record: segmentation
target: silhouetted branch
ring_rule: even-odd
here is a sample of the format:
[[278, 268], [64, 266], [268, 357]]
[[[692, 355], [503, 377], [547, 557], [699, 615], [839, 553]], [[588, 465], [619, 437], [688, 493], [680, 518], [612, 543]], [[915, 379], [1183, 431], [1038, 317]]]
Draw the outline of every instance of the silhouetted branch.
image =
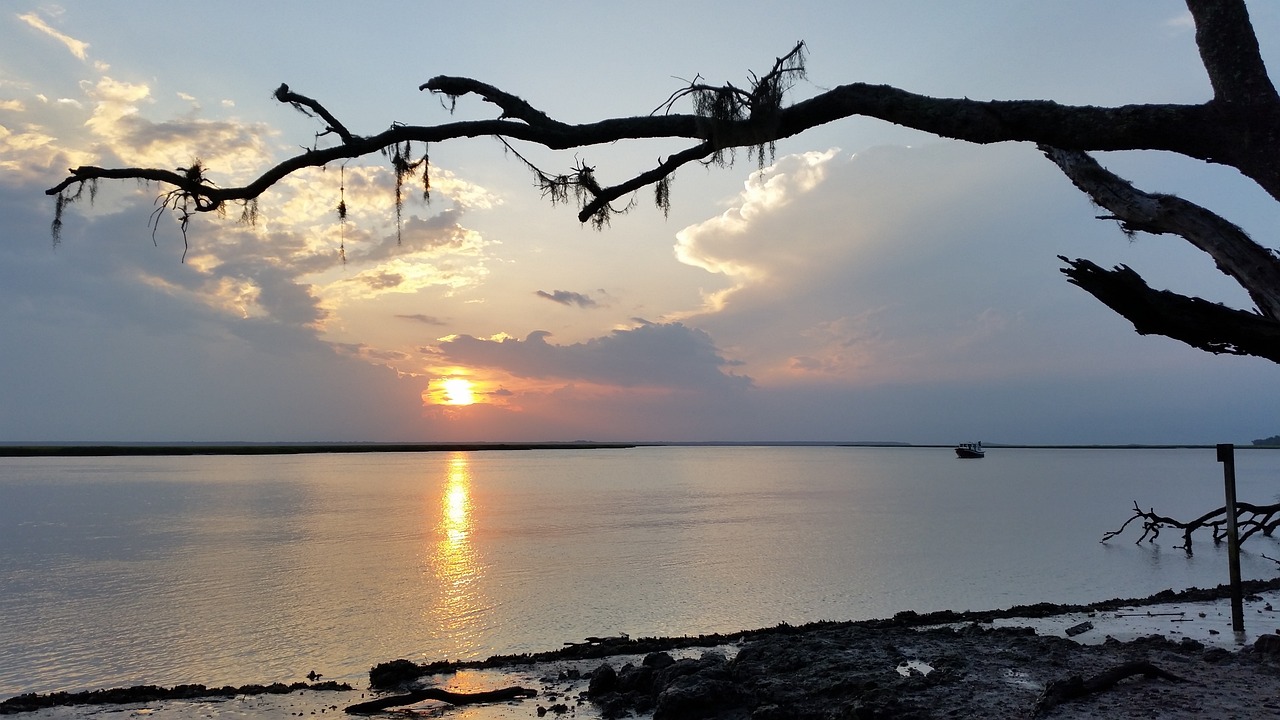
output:
[[1085, 193], [1097, 204], [1114, 214], [1106, 219], [1117, 220], [1126, 233], [1176, 234], [1212, 257], [1219, 269], [1247, 290], [1261, 312], [1269, 318], [1280, 320], [1280, 262], [1271, 251], [1254, 242], [1242, 229], [1205, 208], [1172, 195], [1146, 193], [1105, 169], [1085, 152], [1063, 150], [1041, 145], [1040, 150], [1062, 170], [1078, 189]]
[[1249, 104], [1274, 102], [1277, 93], [1267, 74], [1246, 6], [1242, 0], [1185, 0], [1196, 27], [1196, 43], [1213, 87], [1216, 99], [1223, 102]]
[[1178, 340], [1198, 349], [1217, 354], [1252, 355], [1280, 363], [1280, 322], [1247, 311], [1235, 309], [1201, 299], [1153, 289], [1133, 270], [1122, 265], [1109, 271], [1085, 259], [1068, 260], [1064, 255], [1058, 257], [1069, 265], [1061, 270], [1071, 282], [1093, 295], [1113, 310], [1130, 321], [1139, 334], [1158, 334]]
[[328, 125], [327, 132], [331, 131], [339, 135], [344, 142], [352, 142], [354, 138], [344, 125], [335, 118], [323, 105], [311, 98], [292, 92], [287, 84], [282, 83], [275, 92], [274, 96], [278, 101], [290, 104], [307, 115], [307, 108], [319, 115]]
[[[1185, 550], [1188, 555], [1192, 555], [1192, 537], [1195, 532], [1206, 529], [1210, 531], [1212, 541], [1215, 545], [1227, 540], [1227, 517], [1225, 505], [1191, 520], [1185, 521], [1157, 514], [1153, 509], [1143, 511], [1135, 501], [1132, 515], [1117, 530], [1106, 532], [1100, 542], [1104, 543], [1122, 534], [1131, 523], [1140, 520], [1143, 531], [1134, 544], [1139, 544], [1145, 541], [1154, 542], [1163, 528], [1181, 530], [1184, 544], [1173, 547]], [[1269, 538], [1280, 524], [1280, 503], [1260, 505], [1242, 502], [1236, 502], [1238, 539], [1241, 543], [1258, 533]]]

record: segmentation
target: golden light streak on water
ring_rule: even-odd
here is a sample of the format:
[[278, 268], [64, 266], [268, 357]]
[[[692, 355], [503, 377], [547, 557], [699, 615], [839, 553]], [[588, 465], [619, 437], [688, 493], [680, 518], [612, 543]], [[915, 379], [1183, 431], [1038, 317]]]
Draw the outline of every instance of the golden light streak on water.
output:
[[482, 588], [486, 565], [472, 542], [475, 507], [471, 499], [472, 476], [467, 453], [454, 453], [448, 462], [445, 481], [438, 503], [429, 508], [436, 531], [431, 535], [433, 546], [427, 555], [428, 567], [424, 569], [428, 606], [423, 620], [436, 629], [439, 643], [454, 658], [475, 656], [479, 651], [478, 641], [489, 623], [492, 604]]

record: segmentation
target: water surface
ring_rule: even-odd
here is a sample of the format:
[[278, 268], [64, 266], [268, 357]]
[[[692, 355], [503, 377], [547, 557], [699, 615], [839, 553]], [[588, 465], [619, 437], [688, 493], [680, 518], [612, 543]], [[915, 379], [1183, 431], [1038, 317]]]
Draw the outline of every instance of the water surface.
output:
[[[983, 461], [959, 461], [946, 449], [795, 447], [658, 448], [398, 454], [1, 459], [0, 480], [0, 695], [144, 683], [293, 681], [312, 669], [362, 685], [369, 665], [388, 659], [466, 658], [547, 649], [594, 634], [695, 634], [818, 620], [887, 617], [900, 610], [987, 609], [1033, 602], [1083, 602], [1226, 582], [1226, 553], [1203, 538], [1189, 559], [1168, 534], [1152, 545], [1097, 541], [1127, 518], [1134, 500], [1181, 518], [1222, 504], [1222, 470], [1212, 450], [1075, 450], [991, 449]], [[1280, 490], [1280, 452], [1242, 451], [1236, 454], [1241, 500], [1272, 503]], [[1275, 542], [1264, 538], [1245, 545], [1244, 577], [1274, 577]]]

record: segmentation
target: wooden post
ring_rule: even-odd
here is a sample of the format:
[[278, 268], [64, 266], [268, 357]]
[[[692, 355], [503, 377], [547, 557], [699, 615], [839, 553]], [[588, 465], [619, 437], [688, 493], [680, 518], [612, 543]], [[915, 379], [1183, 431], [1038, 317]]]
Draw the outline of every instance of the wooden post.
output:
[[1226, 501], [1225, 508], [1226, 512], [1229, 566], [1231, 589], [1231, 602], [1233, 630], [1237, 633], [1244, 633], [1243, 608], [1243, 596], [1241, 582], [1237, 525], [1234, 455], [1234, 444], [1217, 444], [1217, 460], [1223, 464]]

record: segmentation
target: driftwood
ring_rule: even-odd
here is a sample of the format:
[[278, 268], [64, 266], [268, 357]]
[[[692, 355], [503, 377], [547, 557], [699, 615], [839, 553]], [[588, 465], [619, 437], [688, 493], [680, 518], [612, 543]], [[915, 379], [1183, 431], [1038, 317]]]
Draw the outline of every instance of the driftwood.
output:
[[456, 705], [496, 702], [536, 697], [537, 690], [513, 686], [496, 690], [467, 693], [452, 692], [438, 688], [427, 688], [350, 705], [344, 709], [347, 714], [367, 715], [376, 713], [387, 708], [413, 704], [425, 700], [437, 700]]
[[[1158, 514], [1152, 509], [1143, 511], [1135, 501], [1132, 516], [1116, 530], [1106, 533], [1100, 542], [1105, 543], [1123, 533], [1130, 524], [1140, 520], [1143, 531], [1134, 544], [1139, 544], [1145, 540], [1154, 542], [1164, 527], [1182, 531], [1183, 544], [1175, 546], [1192, 556], [1192, 534], [1198, 530], [1207, 529], [1211, 532], [1212, 541], [1216, 545], [1227, 540], [1227, 519], [1225, 506], [1206, 513], [1192, 520], [1184, 521]], [[1280, 524], [1280, 503], [1265, 505], [1237, 502], [1237, 533], [1241, 543], [1258, 533], [1269, 538]]]
[[1180, 683], [1188, 680], [1168, 672], [1146, 661], [1133, 661], [1124, 663], [1087, 679], [1077, 675], [1065, 679], [1050, 682], [1040, 696], [1033, 711], [1033, 717], [1041, 717], [1059, 704], [1077, 700], [1086, 696], [1107, 690], [1126, 678], [1139, 674], [1149, 678], [1158, 678]]

